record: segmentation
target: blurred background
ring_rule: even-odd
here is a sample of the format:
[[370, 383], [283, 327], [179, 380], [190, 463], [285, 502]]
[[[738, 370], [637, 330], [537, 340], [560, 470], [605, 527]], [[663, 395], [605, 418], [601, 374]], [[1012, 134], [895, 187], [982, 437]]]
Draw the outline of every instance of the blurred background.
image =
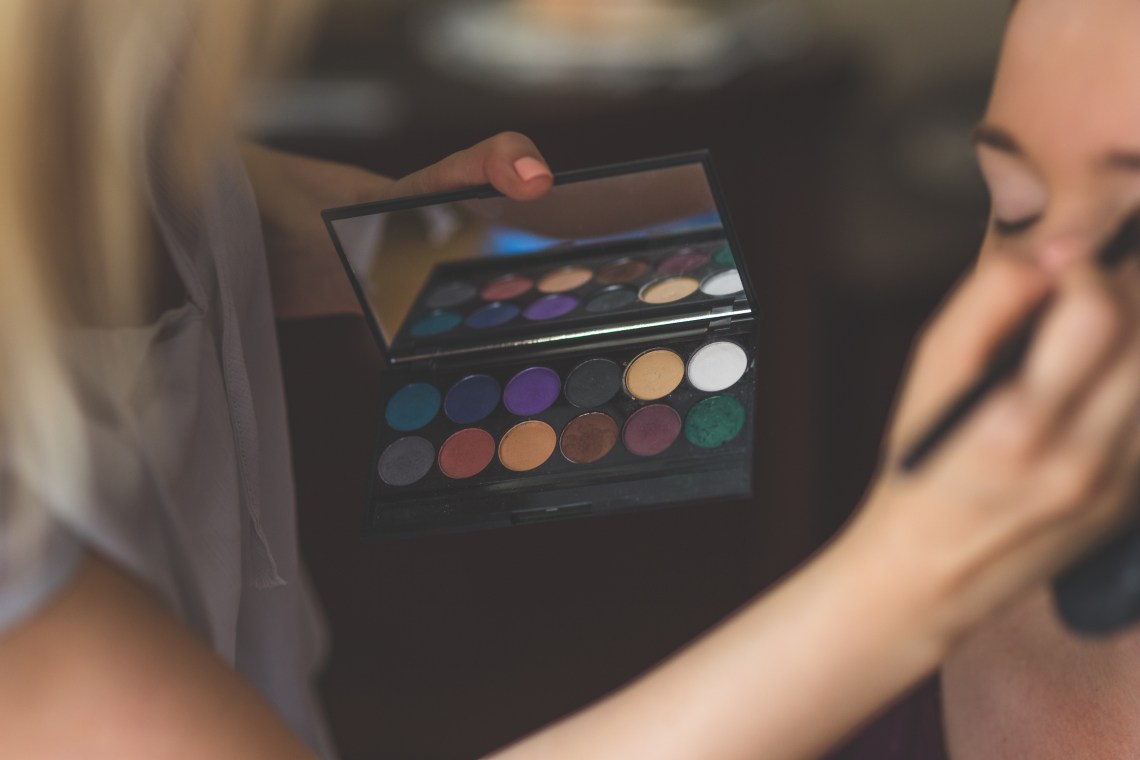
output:
[[[759, 298], [756, 498], [748, 502], [703, 504], [649, 514], [372, 545], [359, 541], [381, 356], [360, 320], [346, 316], [281, 325], [304, 550], [328, 613], [335, 643], [322, 688], [345, 758], [471, 758], [607, 693], [705, 629], [801, 561], [830, 536], [855, 507], [875, 466], [879, 440], [910, 341], [940, 299], [971, 261], [983, 231], [987, 203], [967, 139], [985, 104], [1007, 4], [985, 0], [919, 4], [905, 0], [468, 0], [331, 0], [311, 33], [311, 53], [286, 79], [250, 94], [246, 118], [263, 141], [279, 147], [401, 176], [504, 129], [533, 137], [555, 171], [710, 148]], [[932, 681], [894, 708], [837, 754], [841, 758], [938, 758], [937, 691]]]

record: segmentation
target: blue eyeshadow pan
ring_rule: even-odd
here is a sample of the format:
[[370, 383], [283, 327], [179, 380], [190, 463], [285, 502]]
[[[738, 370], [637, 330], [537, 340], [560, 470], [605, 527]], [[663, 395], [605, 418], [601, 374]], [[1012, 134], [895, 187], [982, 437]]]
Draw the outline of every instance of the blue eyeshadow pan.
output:
[[498, 405], [500, 397], [500, 387], [497, 381], [487, 375], [477, 374], [465, 377], [456, 382], [447, 393], [444, 403], [444, 411], [447, 417], [457, 424], [469, 424], [482, 420], [491, 414]]
[[466, 320], [466, 325], [472, 328], [481, 329], [499, 326], [510, 321], [519, 315], [520, 308], [512, 304], [497, 302], [486, 305], [471, 313]]

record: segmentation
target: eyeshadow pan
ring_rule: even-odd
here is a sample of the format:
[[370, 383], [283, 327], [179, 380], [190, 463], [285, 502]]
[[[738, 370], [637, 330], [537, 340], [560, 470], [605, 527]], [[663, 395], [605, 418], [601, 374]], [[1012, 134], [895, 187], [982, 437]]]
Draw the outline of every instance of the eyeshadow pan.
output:
[[419, 481], [429, 472], [435, 460], [435, 450], [430, 442], [420, 436], [409, 436], [397, 440], [387, 447], [379, 459], [378, 466], [378, 474], [385, 483], [392, 486], [407, 486]]
[[622, 385], [622, 373], [620, 368], [615, 362], [602, 358], [586, 360], [574, 368], [568, 375], [565, 386], [565, 394], [568, 401], [573, 405], [580, 408], [589, 408], [599, 406], [606, 403], [618, 393]]
[[747, 368], [748, 358], [743, 348], [731, 341], [717, 341], [700, 346], [690, 358], [687, 370], [687, 377], [690, 384], [699, 391], [712, 392], [721, 391], [735, 384], [743, 375]]
[[495, 441], [488, 432], [479, 428], [466, 428], [451, 435], [440, 448], [438, 459], [440, 469], [448, 478], [461, 479], [472, 477], [482, 471], [491, 461], [495, 452]]
[[589, 412], [572, 419], [563, 430], [560, 441], [560, 447], [564, 457], [572, 463], [588, 464], [599, 460], [612, 450], [618, 438], [618, 426], [615, 420], [607, 414], [600, 412]]
[[593, 277], [593, 273], [590, 269], [579, 266], [568, 266], [549, 272], [538, 281], [537, 288], [542, 293], [563, 293], [577, 288], [589, 282]]
[[743, 291], [743, 286], [739, 271], [735, 269], [730, 269], [711, 274], [701, 282], [700, 288], [703, 293], [714, 296], [722, 296], [734, 294]]
[[613, 285], [600, 291], [587, 302], [585, 308], [587, 312], [600, 313], [611, 311], [624, 307], [636, 301], [638, 296], [631, 290], [620, 285]]
[[513, 304], [494, 302], [483, 306], [471, 313], [464, 322], [470, 328], [481, 329], [499, 326], [512, 320], [520, 314], [520, 308]]
[[709, 255], [693, 248], [682, 248], [662, 262], [657, 269], [658, 273], [664, 275], [679, 275], [688, 274], [699, 269], [709, 261]]
[[449, 331], [463, 321], [460, 314], [450, 311], [438, 309], [430, 312], [415, 323], [411, 329], [411, 335], [418, 337], [424, 337], [436, 335]]
[[651, 401], [664, 397], [677, 388], [684, 376], [685, 366], [679, 355], [668, 349], [652, 349], [637, 356], [626, 368], [623, 381], [627, 393], [633, 398], [644, 401]]
[[426, 307], [432, 309], [443, 309], [460, 305], [474, 297], [477, 291], [474, 285], [461, 281], [455, 281], [441, 285], [433, 290], [424, 301]]
[[520, 423], [508, 430], [499, 444], [499, 459], [505, 468], [519, 472], [533, 470], [548, 460], [556, 447], [557, 437], [553, 428], [547, 423], [537, 420], [529, 420]]
[[623, 443], [631, 453], [641, 456], [651, 456], [663, 452], [677, 439], [682, 427], [679, 415], [672, 407], [664, 404], [653, 404], [639, 409], [630, 416], [623, 427], [622, 434]]
[[602, 267], [598, 272], [595, 278], [598, 283], [604, 285], [622, 284], [631, 282], [641, 277], [649, 271], [650, 267], [646, 262], [637, 259], [623, 258], [614, 261]]
[[489, 301], [497, 301], [508, 300], [519, 296], [529, 291], [534, 285], [533, 280], [525, 276], [514, 274], [508, 274], [493, 280], [485, 286], [481, 293], [483, 299]]
[[523, 313], [525, 318], [532, 321], [542, 321], [560, 317], [574, 310], [580, 303], [579, 299], [573, 296], [561, 294], [554, 294], [545, 296], [528, 305]]
[[713, 257], [713, 261], [715, 264], [727, 267], [735, 264], [730, 246], [724, 245]]
[[643, 302], [651, 304], [660, 304], [671, 303], [685, 298], [698, 290], [700, 283], [695, 278], [684, 276], [676, 276], [657, 280], [647, 284], [640, 290], [639, 297]]
[[403, 387], [391, 397], [386, 407], [386, 420], [393, 429], [400, 431], [410, 431], [419, 429], [429, 423], [439, 411], [441, 400], [438, 388], [428, 383], [412, 383]]
[[735, 398], [725, 395], [708, 397], [694, 405], [687, 415], [684, 427], [686, 438], [695, 445], [707, 448], [716, 448], [733, 439], [743, 427], [745, 416], [744, 408]]
[[547, 367], [530, 367], [519, 372], [507, 383], [503, 393], [503, 402], [508, 411], [519, 416], [532, 416], [546, 410], [557, 400], [561, 390], [561, 380], [557, 373]]
[[489, 376], [484, 374], [475, 374], [462, 378], [451, 387], [444, 400], [444, 411], [448, 418], [459, 424], [467, 424], [479, 421], [489, 416], [498, 404], [500, 396], [499, 383]]

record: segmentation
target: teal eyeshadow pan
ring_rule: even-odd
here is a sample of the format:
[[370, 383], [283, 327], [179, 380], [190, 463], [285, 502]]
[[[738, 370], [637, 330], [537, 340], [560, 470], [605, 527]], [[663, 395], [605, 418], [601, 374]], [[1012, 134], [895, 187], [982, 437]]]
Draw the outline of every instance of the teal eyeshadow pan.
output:
[[441, 405], [441, 394], [433, 384], [419, 382], [406, 385], [398, 391], [390, 398], [385, 410], [386, 421], [394, 430], [406, 432], [420, 429], [433, 420], [438, 413]]
[[415, 337], [424, 337], [437, 335], [448, 331], [459, 325], [463, 318], [460, 314], [445, 310], [433, 310], [413, 324], [410, 331], [411, 335]]

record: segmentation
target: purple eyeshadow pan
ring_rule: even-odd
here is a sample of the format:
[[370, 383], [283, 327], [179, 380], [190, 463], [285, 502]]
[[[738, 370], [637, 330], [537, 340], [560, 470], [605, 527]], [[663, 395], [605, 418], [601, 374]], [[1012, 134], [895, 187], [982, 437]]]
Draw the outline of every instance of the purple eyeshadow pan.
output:
[[513, 414], [524, 417], [539, 414], [555, 403], [561, 393], [561, 379], [557, 373], [547, 367], [532, 367], [523, 370], [515, 375], [506, 385], [503, 392], [503, 404]]
[[653, 456], [666, 450], [678, 437], [683, 426], [679, 414], [670, 406], [663, 404], [653, 404], [639, 409], [628, 418], [622, 431], [622, 440], [628, 450], [635, 455], [644, 456]]
[[658, 273], [664, 275], [679, 275], [688, 274], [699, 269], [710, 261], [709, 255], [693, 248], [682, 248], [662, 262], [657, 269]]
[[573, 296], [562, 294], [552, 294], [539, 299], [527, 306], [523, 313], [524, 318], [533, 321], [541, 321], [558, 318], [574, 310], [579, 304], [579, 299]]

